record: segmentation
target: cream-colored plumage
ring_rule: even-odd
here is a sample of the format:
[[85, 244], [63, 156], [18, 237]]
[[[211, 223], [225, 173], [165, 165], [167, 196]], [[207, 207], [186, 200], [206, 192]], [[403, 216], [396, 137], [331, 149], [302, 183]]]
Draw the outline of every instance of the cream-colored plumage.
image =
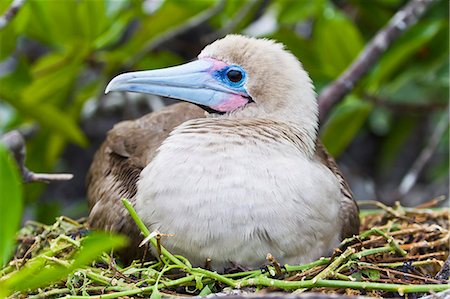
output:
[[[150, 229], [175, 235], [162, 240], [163, 244], [174, 253], [184, 255], [197, 265], [201, 265], [210, 257], [214, 269], [223, 269], [233, 262], [246, 266], [256, 267], [263, 264], [267, 253], [272, 253], [281, 263], [304, 263], [331, 252], [343, 237], [358, 232], [358, 219], [357, 208], [346, 185], [335, 164], [317, 140], [318, 117], [315, 95], [310, 79], [296, 58], [277, 43], [267, 40], [231, 35], [208, 46], [199, 54], [199, 59], [214, 59], [229, 65], [238, 65], [247, 72], [248, 78], [243, 87], [254, 101], [223, 114], [210, 114], [200, 119], [200, 111], [183, 104], [168, 108], [165, 116], [178, 118], [158, 131], [152, 127], [155, 119], [163, 119], [164, 112], [145, 117], [146, 121], [138, 121], [115, 127], [94, 159], [88, 183], [88, 194], [91, 206], [90, 222], [92, 226], [127, 232], [137, 241], [136, 230], [118, 203], [120, 196], [128, 196], [134, 202], [136, 210]], [[132, 136], [135, 132], [141, 132], [137, 139]], [[181, 111], [190, 111], [179, 118]]]

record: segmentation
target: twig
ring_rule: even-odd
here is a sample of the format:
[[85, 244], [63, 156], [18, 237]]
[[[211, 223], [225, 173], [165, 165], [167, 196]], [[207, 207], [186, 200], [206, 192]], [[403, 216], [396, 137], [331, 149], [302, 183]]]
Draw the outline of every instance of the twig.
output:
[[422, 277], [414, 274], [403, 272], [393, 269], [387, 269], [381, 268], [377, 266], [372, 265], [368, 264], [370, 265], [360, 265], [360, 269], [373, 269], [379, 271], [383, 271], [387, 273], [390, 273], [408, 277], [415, 278], [421, 280], [427, 281], [433, 283], [438, 284], [441, 282], [440, 281], [435, 279], [426, 277], [424, 276]]
[[341, 76], [323, 90], [318, 99], [321, 120], [325, 119], [330, 109], [347, 95], [358, 81], [375, 65], [381, 56], [393, 42], [409, 28], [416, 23], [434, 1], [435, 0], [412, 0], [408, 3], [394, 15], [386, 26], [378, 32], [366, 46], [356, 59], [346, 70]]
[[13, 155], [21, 172], [23, 181], [26, 183], [35, 182], [39, 182], [48, 183], [54, 181], [66, 181], [72, 179], [74, 175], [64, 173], [58, 174], [36, 173], [29, 170], [25, 165], [25, 159], [26, 155], [25, 144], [24, 138], [20, 132], [16, 130], [4, 134], [0, 140], [10, 151]]
[[447, 197], [443, 195], [436, 197], [426, 202], [420, 204], [416, 206], [415, 205], [415, 209], [425, 209], [429, 208], [434, 207], [441, 203], [447, 199]]
[[16, 15], [22, 6], [25, 4], [26, 0], [14, 0], [5, 12], [0, 18], [0, 30], [7, 26], [12, 20]]
[[272, 264], [275, 269], [276, 274], [278, 277], [282, 275], [282, 270], [279, 263], [278, 262], [273, 256], [271, 253], [268, 253], [266, 257], [266, 261], [267, 260]]
[[359, 207], [364, 206], [370, 205], [375, 206], [381, 209], [397, 218], [404, 219], [402, 220], [410, 221], [410, 219], [408, 217], [404, 216], [403, 210], [399, 211], [391, 207], [386, 205], [381, 202], [374, 200], [362, 200], [357, 203]]
[[[427, 259], [429, 260], [416, 261], [412, 261], [410, 265], [415, 267], [420, 266], [426, 265], [433, 264], [441, 265], [443, 262], [439, 260], [435, 259]], [[373, 264], [380, 267], [395, 268], [403, 266], [406, 263], [404, 262], [396, 262], [388, 263], [384, 262], [386, 263], [379, 263]]]
[[354, 249], [349, 247], [338, 257], [331, 263], [322, 271], [313, 278], [313, 282], [324, 279], [328, 277], [343, 263], [351, 256], [355, 253]]
[[425, 241], [427, 240], [420, 241], [416, 243], [406, 244], [400, 245], [401, 248], [406, 250], [410, 250], [414, 248], [435, 248], [442, 245], [448, 244], [450, 237], [450, 233], [447, 233], [445, 236], [437, 240], [433, 241]]
[[416, 182], [419, 175], [432, 156], [438, 146], [441, 139], [444, 134], [448, 128], [449, 124], [449, 118], [447, 113], [444, 114], [437, 125], [426, 146], [422, 151], [416, 160], [413, 164], [411, 168], [403, 178], [400, 184], [399, 189], [399, 197], [403, 197], [409, 192]]
[[346, 288], [370, 290], [382, 290], [386, 291], [397, 292], [401, 295], [405, 293], [418, 293], [434, 291], [442, 291], [450, 289], [450, 285], [446, 284], [412, 285], [407, 285], [383, 283], [362, 282], [331, 280], [319, 280], [315, 281], [311, 280], [295, 281], [278, 280], [269, 278], [264, 276], [260, 276], [253, 279], [249, 279], [242, 282], [240, 286], [242, 287], [253, 286], [263, 286], [274, 287], [286, 290], [291, 290], [301, 288], [326, 287], [335, 288]]

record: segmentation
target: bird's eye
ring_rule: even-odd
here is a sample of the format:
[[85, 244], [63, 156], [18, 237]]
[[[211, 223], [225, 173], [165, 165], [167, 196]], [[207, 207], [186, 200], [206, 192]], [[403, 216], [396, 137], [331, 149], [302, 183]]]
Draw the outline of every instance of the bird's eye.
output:
[[237, 89], [242, 88], [246, 81], [247, 74], [246, 73], [244, 69], [237, 65], [229, 65], [217, 71], [213, 74], [216, 79], [220, 81], [227, 86], [237, 90]]
[[227, 74], [228, 79], [232, 82], [236, 83], [241, 81], [243, 77], [243, 75], [241, 71], [239, 70], [231, 69], [227, 72], [226, 76]]

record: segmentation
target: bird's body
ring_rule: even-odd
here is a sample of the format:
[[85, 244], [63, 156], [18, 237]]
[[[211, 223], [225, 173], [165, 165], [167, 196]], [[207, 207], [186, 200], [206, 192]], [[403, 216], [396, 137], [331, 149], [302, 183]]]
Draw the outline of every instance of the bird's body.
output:
[[[251, 267], [261, 266], [269, 252], [283, 263], [305, 263], [330, 252], [343, 237], [358, 232], [357, 208], [346, 185], [333, 160], [325, 151], [317, 138], [317, 106], [314, 92], [308, 77], [296, 59], [279, 45], [266, 40], [251, 39], [239, 36], [230, 36], [209, 46], [199, 56], [202, 71], [217, 74], [229, 68], [243, 72], [243, 86], [220, 82], [229, 90], [230, 96], [222, 96], [224, 88], [214, 86], [212, 95], [208, 95], [209, 107], [216, 112], [206, 116], [199, 108], [188, 104], [178, 104], [135, 121], [119, 124], [109, 134], [107, 140], [97, 154], [90, 172], [88, 194], [91, 206], [90, 222], [92, 226], [127, 233], [136, 242], [141, 240], [133, 223], [120, 204], [120, 197], [129, 197], [148, 229], [175, 235], [163, 239], [163, 244], [174, 253], [183, 255], [197, 265], [202, 265], [209, 257], [215, 269], [222, 269], [232, 262]], [[278, 77], [289, 76], [292, 80], [279, 80], [277, 85], [254, 79], [269, 70]], [[136, 75], [127, 75], [128, 89], [136, 91]], [[161, 94], [161, 82], [152, 78], [152, 84], [157, 85], [157, 94]], [[259, 70], [254, 65], [259, 61], [265, 63]], [[233, 47], [237, 41], [240, 47], [236, 54]], [[112, 86], [123, 86], [123, 78]], [[169, 70], [169, 75], [176, 77], [180, 74]]]

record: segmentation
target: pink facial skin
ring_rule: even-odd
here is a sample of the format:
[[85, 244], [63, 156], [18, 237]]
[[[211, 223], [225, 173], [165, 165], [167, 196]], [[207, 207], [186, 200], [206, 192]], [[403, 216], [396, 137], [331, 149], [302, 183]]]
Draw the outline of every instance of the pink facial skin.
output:
[[227, 97], [223, 99], [225, 100], [219, 105], [212, 107], [215, 110], [225, 112], [229, 112], [247, 104], [248, 103], [248, 99], [236, 94], [231, 94]]
[[227, 64], [219, 60], [218, 60], [211, 58], [204, 58], [202, 59], [208, 61], [212, 62], [211, 72], [216, 71], [222, 69], [227, 66]]

